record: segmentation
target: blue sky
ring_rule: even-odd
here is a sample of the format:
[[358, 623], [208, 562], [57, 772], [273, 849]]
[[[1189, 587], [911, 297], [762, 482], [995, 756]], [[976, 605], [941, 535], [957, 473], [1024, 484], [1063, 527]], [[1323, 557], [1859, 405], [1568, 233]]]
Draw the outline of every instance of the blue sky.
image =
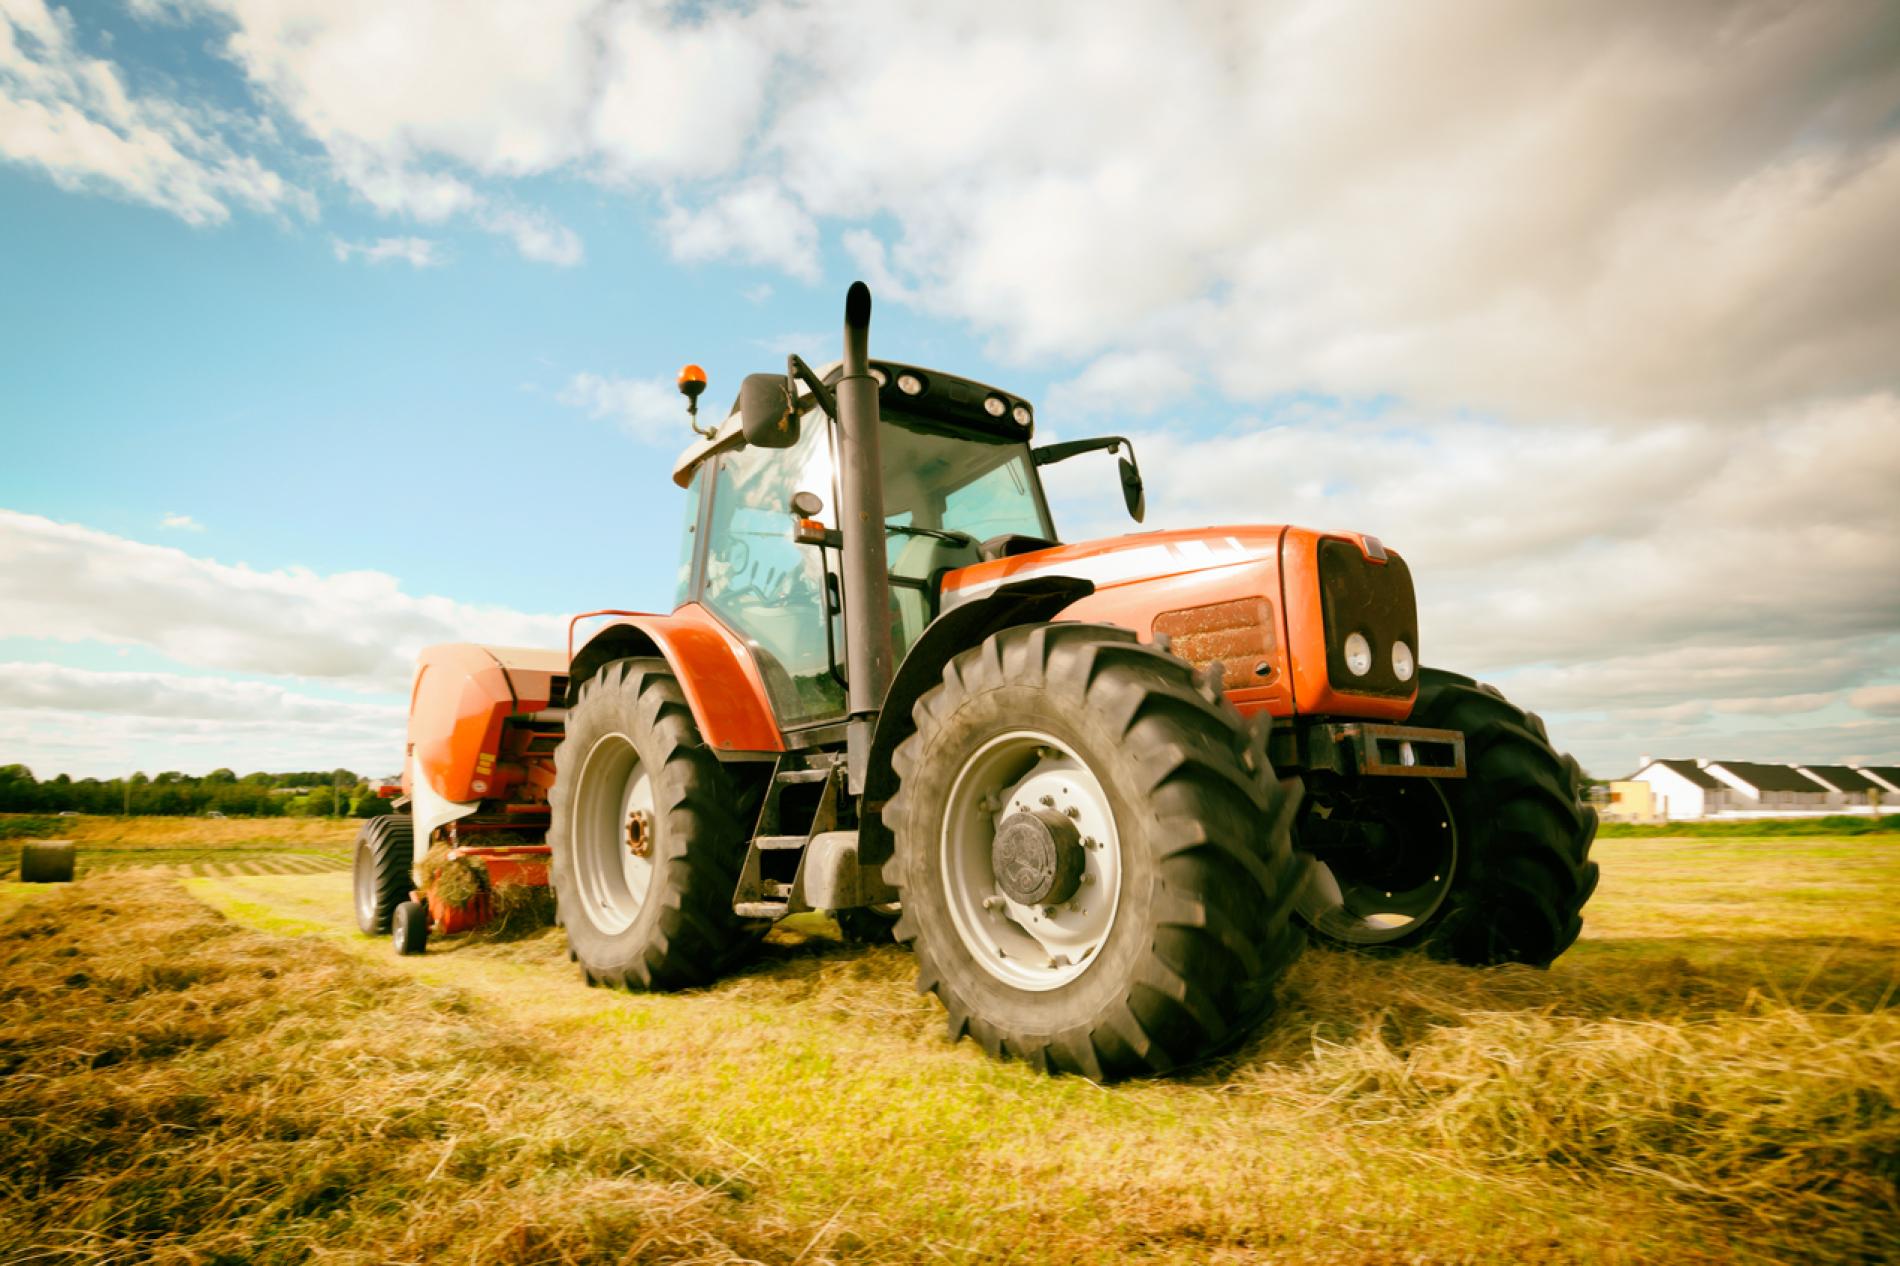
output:
[[[1879, 6], [1698, 12], [1579, 4], [1571, 20], [1484, 8], [1428, 21], [1354, 5], [1000, 7], [970, 22], [928, 5], [364, 4], [287, 0], [0, 1], [0, 755], [45, 773], [341, 763], [376, 770], [399, 752], [403, 666], [425, 640], [546, 638], [567, 611], [668, 603], [680, 500], [667, 475], [688, 435], [670, 377], [687, 360], [708, 367], [717, 411], [745, 372], [834, 355], [843, 288], [861, 275], [876, 289], [878, 350], [1006, 385], [1037, 400], [1047, 433], [1133, 433], [1150, 476], [1150, 525], [1283, 520], [1374, 531], [1414, 560], [1428, 659], [1493, 677], [1537, 708], [1599, 773], [1649, 753], [1811, 760], [1900, 758], [1900, 538], [1899, 300], [1900, 20]], [[1067, 537], [1126, 531], [1107, 465], [1073, 464], [1053, 490]]]

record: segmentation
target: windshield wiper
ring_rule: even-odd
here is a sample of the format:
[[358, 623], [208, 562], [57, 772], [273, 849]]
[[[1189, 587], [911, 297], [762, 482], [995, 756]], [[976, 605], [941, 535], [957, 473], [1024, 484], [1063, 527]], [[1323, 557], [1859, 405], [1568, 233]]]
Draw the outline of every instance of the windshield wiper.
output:
[[980, 543], [973, 536], [959, 531], [937, 529], [890, 523], [886, 523], [885, 532], [939, 539], [955, 545], [974, 547]]

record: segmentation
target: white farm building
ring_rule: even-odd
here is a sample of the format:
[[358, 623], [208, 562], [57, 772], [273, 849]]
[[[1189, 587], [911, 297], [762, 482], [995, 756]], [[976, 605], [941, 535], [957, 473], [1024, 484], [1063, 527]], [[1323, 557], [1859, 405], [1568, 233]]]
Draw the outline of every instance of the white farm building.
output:
[[1900, 807], [1900, 767], [1800, 766], [1757, 762], [1696, 759], [1644, 759], [1636, 772], [1612, 783], [1603, 816], [1612, 819], [1651, 821], [1724, 817], [1798, 816], [1823, 814], [1892, 812]]

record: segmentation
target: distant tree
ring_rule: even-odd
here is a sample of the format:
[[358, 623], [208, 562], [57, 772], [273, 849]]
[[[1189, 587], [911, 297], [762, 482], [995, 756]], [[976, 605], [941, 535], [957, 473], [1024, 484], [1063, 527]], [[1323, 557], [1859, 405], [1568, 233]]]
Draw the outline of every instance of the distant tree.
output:
[[21, 764], [0, 765], [0, 812], [29, 812], [39, 807], [38, 800], [39, 791], [37, 782], [29, 768]]

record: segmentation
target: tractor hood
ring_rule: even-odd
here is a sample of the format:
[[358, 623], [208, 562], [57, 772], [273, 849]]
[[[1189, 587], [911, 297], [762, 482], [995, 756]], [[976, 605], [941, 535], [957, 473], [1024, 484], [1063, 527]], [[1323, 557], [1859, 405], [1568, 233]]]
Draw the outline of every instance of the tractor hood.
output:
[[947, 609], [982, 596], [1004, 584], [1048, 573], [1090, 580], [1098, 590], [1246, 563], [1276, 556], [1286, 527], [1249, 525], [1148, 532], [1063, 545], [962, 568], [948, 575], [943, 582], [943, 605]]
[[[1042, 575], [1091, 581], [1094, 591], [1063, 610], [1058, 618], [1112, 624], [1166, 645], [1199, 668], [1218, 673], [1227, 692], [1243, 711], [1263, 709], [1275, 715], [1324, 714], [1401, 721], [1409, 712], [1417, 687], [1413, 671], [1398, 676], [1395, 661], [1418, 662], [1417, 606], [1405, 560], [1368, 535], [1277, 525], [1239, 525], [1144, 533], [1058, 546], [984, 562], [951, 572], [943, 579], [942, 606], [945, 611], [982, 598], [1004, 585]], [[1344, 644], [1353, 633], [1371, 645], [1374, 663], [1349, 669]]]

